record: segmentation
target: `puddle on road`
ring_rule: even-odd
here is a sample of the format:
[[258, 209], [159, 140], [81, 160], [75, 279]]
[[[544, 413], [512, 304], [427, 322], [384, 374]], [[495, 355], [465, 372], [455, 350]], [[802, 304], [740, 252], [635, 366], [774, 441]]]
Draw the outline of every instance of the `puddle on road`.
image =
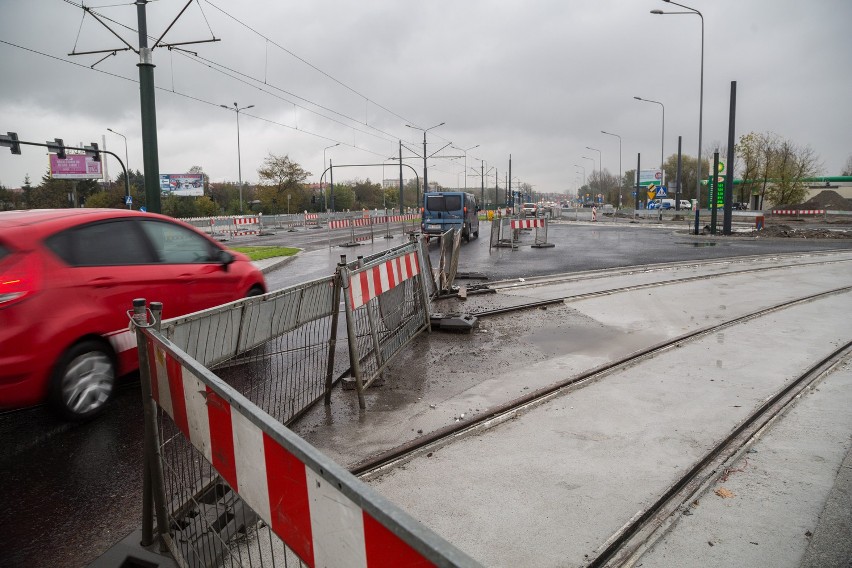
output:
[[569, 316], [559, 323], [549, 323], [536, 328], [528, 337], [529, 342], [540, 349], [546, 357], [562, 356], [577, 353], [587, 356], [601, 356], [613, 359], [621, 357], [629, 353], [664, 340], [666, 336], [645, 331], [631, 332], [605, 325], [568, 308]]

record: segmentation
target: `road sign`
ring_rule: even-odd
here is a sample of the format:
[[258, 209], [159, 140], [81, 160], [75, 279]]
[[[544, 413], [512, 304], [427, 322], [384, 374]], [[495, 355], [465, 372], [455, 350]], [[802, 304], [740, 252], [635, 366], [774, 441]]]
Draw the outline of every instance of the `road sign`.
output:
[[147, 208], [145, 206], [141, 206], [139, 209], [140, 212], [147, 212]]
[[667, 197], [667, 188], [663, 186], [661, 186], [656, 189], [656, 197], [659, 198], [663, 198]]
[[649, 200], [651, 200], [655, 198], [656, 196], [656, 192], [654, 191], [648, 191], [647, 194]]
[[129, 206], [130, 205], [132, 205], [132, 196], [128, 195], [125, 198], [125, 204]]

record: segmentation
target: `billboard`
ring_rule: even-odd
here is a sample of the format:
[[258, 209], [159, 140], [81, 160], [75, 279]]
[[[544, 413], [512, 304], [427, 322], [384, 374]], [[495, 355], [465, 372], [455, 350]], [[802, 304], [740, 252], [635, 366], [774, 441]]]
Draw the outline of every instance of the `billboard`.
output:
[[639, 186], [646, 187], [650, 185], [660, 186], [662, 182], [662, 171], [659, 169], [654, 169], [650, 170], [640, 170], [639, 177]]
[[79, 154], [67, 155], [66, 159], [61, 159], [55, 154], [50, 154], [50, 167], [51, 177], [55, 179], [100, 179], [103, 177], [102, 172], [102, 162], [96, 162], [91, 156], [84, 154]]
[[166, 195], [185, 196], [204, 196], [204, 173], [187, 173], [185, 174], [160, 174], [160, 186], [162, 194]]

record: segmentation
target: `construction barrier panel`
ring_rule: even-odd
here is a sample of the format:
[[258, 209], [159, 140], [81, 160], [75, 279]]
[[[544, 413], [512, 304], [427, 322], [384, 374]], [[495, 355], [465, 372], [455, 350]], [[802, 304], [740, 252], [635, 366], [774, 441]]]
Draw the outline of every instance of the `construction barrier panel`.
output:
[[338, 267], [342, 282], [351, 368], [355, 381], [360, 408], [366, 408], [364, 392], [380, 375], [390, 359], [422, 331], [429, 329], [430, 323], [428, 290], [423, 270], [425, 252], [420, 242], [415, 241], [399, 247], [391, 254], [384, 254], [371, 260], [362, 259], [355, 266], [342, 262]]
[[143, 513], [143, 545], [156, 534], [181, 566], [306, 566], [310, 567], [473, 566], [477, 564], [322, 454], [157, 331], [157, 316], [150, 317], [143, 299], [134, 301], [133, 317], [140, 357], [140, 370], [145, 416], [145, 441]]
[[547, 219], [542, 217], [527, 219], [511, 219], [511, 225], [513, 240], [512, 242], [513, 246], [519, 246], [520, 230], [525, 229], [535, 229], [534, 242], [530, 245], [534, 248], [553, 248], [553, 244], [548, 243], [547, 238]]
[[258, 216], [247, 216], [245, 217], [235, 217], [233, 220], [233, 229], [230, 235], [235, 236], [257, 235], [260, 233], [260, 224]]
[[319, 215], [318, 213], [309, 213], [305, 210], [304, 215], [305, 222], [304, 223], [307, 228], [311, 228], [315, 229], [320, 228]]

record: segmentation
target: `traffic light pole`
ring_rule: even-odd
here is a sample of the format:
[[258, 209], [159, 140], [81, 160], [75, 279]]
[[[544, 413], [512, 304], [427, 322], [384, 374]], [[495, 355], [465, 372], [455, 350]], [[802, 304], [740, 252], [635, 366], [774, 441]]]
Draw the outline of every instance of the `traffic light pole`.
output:
[[124, 163], [119, 156], [110, 151], [99, 149], [96, 143], [92, 143], [92, 146], [83, 148], [66, 146], [58, 139], [51, 143], [38, 143], [18, 140], [16, 133], [9, 132], [8, 136], [0, 135], [0, 147], [4, 146], [8, 146], [13, 154], [21, 154], [20, 149], [20, 145], [34, 146], [48, 148], [48, 150], [54, 151], [63, 158], [65, 150], [70, 150], [83, 151], [90, 155], [94, 153], [96, 161], [100, 161], [99, 157], [104, 154], [112, 156], [118, 161], [121, 166], [124, 173], [125, 181], [125, 196], [130, 197], [128, 173]]

